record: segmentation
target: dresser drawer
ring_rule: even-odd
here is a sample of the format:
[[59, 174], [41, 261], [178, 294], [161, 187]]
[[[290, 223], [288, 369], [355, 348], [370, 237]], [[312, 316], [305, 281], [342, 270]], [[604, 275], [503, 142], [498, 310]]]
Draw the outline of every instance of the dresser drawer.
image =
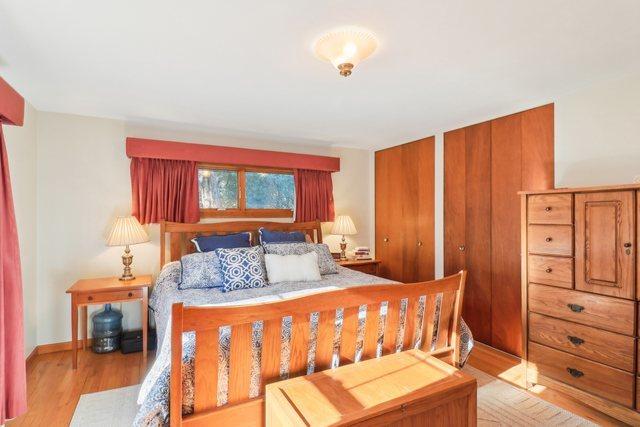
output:
[[78, 304], [97, 304], [105, 302], [111, 302], [133, 300], [142, 299], [142, 289], [136, 289], [134, 290], [110, 291], [106, 292], [84, 293], [79, 293], [77, 297]]
[[573, 227], [569, 225], [529, 225], [528, 230], [528, 249], [529, 253], [548, 255], [554, 255], [573, 256]]
[[528, 307], [530, 311], [598, 328], [631, 336], [635, 334], [635, 302], [621, 299], [537, 284], [529, 284], [528, 293]]
[[569, 225], [573, 223], [573, 217], [572, 194], [548, 194], [546, 195], [537, 195], [529, 196], [528, 201], [528, 222], [531, 224], [565, 224]]
[[533, 255], [528, 255], [528, 278], [529, 282], [537, 283], [567, 288], [573, 288], [573, 258], [568, 258]]
[[529, 339], [538, 343], [576, 355], [597, 362], [633, 373], [634, 369], [635, 349], [635, 338], [622, 335], [546, 316], [531, 312], [529, 316]]
[[634, 401], [635, 375], [594, 362], [535, 343], [530, 342], [528, 347], [529, 369], [531, 376], [531, 381], [535, 382], [538, 374], [563, 382], [577, 388], [629, 407], [633, 407]]

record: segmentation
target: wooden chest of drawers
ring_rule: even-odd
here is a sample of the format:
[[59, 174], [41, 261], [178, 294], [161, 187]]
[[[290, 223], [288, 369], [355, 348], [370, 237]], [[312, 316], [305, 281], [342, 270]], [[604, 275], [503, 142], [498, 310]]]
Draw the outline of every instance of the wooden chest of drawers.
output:
[[629, 424], [640, 425], [640, 355], [638, 351], [640, 309], [638, 305], [640, 274], [635, 246], [640, 242], [640, 231], [635, 224], [640, 224], [639, 184], [619, 187], [551, 190], [539, 192], [522, 192], [522, 256], [523, 352], [527, 361], [527, 384], [541, 384], [568, 393], [601, 411]]

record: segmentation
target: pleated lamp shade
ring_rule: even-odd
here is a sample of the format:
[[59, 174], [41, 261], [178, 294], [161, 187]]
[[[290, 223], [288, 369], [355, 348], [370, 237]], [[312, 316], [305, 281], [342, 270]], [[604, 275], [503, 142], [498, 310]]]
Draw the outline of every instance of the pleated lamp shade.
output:
[[356, 228], [350, 216], [346, 215], [340, 215], [336, 217], [331, 230], [331, 234], [338, 235], [353, 235], [357, 234]]
[[124, 246], [137, 244], [147, 242], [150, 240], [148, 235], [142, 226], [136, 218], [132, 216], [127, 217], [118, 217], [114, 222], [108, 236], [106, 244], [109, 246]]

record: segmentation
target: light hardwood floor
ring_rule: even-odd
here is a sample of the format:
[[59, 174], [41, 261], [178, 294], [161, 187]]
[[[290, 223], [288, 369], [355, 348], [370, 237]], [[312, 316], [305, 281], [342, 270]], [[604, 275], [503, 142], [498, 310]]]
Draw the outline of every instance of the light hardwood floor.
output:
[[[78, 369], [73, 371], [71, 350], [33, 356], [27, 364], [27, 388], [29, 409], [26, 414], [7, 423], [7, 427], [28, 426], [68, 426], [72, 417], [80, 395], [137, 384], [141, 382], [147, 370], [142, 360], [142, 352], [125, 355], [119, 352], [99, 355], [87, 350], [78, 350]], [[149, 352], [149, 368], [155, 356], [155, 352]]]
[[[71, 350], [53, 353], [36, 355], [27, 363], [27, 373], [29, 410], [27, 414], [7, 423], [8, 427], [44, 425], [49, 426], [67, 426], [72, 418], [77, 403], [81, 395], [140, 383], [155, 357], [155, 352], [150, 352], [148, 366], [143, 365], [141, 352], [125, 355], [118, 352], [102, 355], [95, 354], [90, 351], [79, 351], [78, 368], [75, 372], [71, 368]], [[478, 343], [472, 353], [469, 364], [492, 375], [519, 386], [523, 384], [524, 366], [519, 359]], [[601, 425], [610, 426], [623, 424], [597, 411], [562, 393], [536, 386], [530, 392], [563, 408]]]

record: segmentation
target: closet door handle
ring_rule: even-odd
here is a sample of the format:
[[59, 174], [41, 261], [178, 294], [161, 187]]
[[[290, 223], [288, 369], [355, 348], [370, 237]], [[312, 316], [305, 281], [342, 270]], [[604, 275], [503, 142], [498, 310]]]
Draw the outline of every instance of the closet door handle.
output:
[[567, 306], [569, 308], [574, 312], [579, 313], [583, 311], [584, 309], [584, 307], [577, 304], [568, 303]]
[[579, 378], [585, 375], [584, 374], [582, 371], [569, 367], [567, 367], [567, 372], [572, 376], [575, 378]]
[[383, 240], [385, 242], [389, 242], [389, 240], [386, 236]]
[[423, 245], [422, 241], [418, 241], [417, 244], [418, 247], [421, 247]]
[[460, 250], [458, 251], [464, 252], [466, 249], [465, 245], [459, 245], [458, 249]]
[[584, 343], [584, 340], [578, 337], [572, 336], [567, 336], [567, 338], [572, 344], [576, 345], [580, 345]]

